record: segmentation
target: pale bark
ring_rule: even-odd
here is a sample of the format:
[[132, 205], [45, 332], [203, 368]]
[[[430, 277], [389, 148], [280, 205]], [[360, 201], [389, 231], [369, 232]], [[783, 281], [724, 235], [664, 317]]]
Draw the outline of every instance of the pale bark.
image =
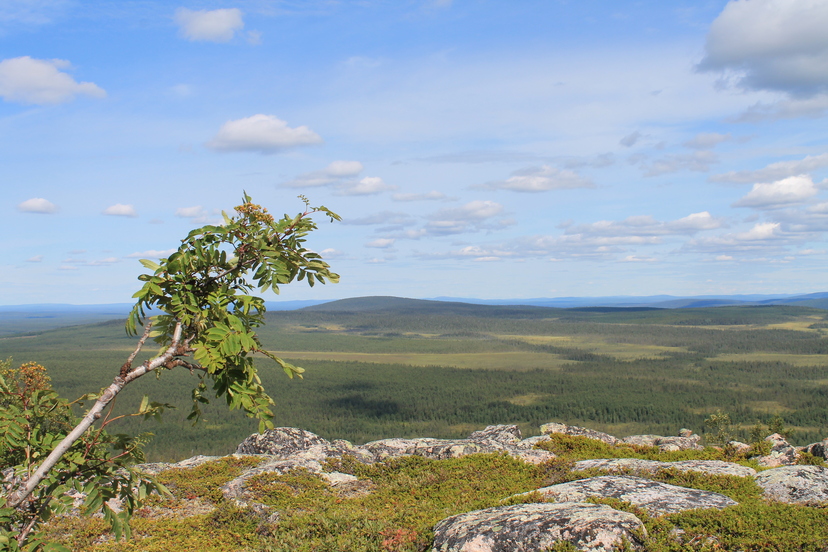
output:
[[[78, 425], [61, 441], [32, 475], [22, 482], [10, 495], [7, 503], [8, 507], [15, 508], [19, 507], [41, 482], [60, 459], [83, 434], [102, 416], [102, 412], [125, 386], [139, 377], [169, 363], [179, 352], [181, 341], [182, 328], [179, 322], [175, 329], [172, 342], [163, 354], [145, 362], [140, 366], [128, 371], [125, 377], [118, 376], [114, 378], [113, 383], [103, 392]], [[138, 346], [139, 350], [146, 339], [142, 339]], [[134, 359], [137, 350], [130, 358]]]

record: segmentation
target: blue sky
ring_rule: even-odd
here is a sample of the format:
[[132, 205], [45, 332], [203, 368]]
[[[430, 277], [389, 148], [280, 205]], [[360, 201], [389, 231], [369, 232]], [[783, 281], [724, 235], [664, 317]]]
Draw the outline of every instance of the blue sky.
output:
[[341, 284], [310, 289], [301, 283], [283, 288], [281, 299], [331, 299], [367, 295], [499, 298], [668, 294], [803, 293], [825, 290], [828, 219], [828, 4], [821, 0], [651, 1], [286, 1], [206, 2], [7, 0], [0, 4], [0, 230], [0, 304], [129, 302], [142, 269], [137, 259], [167, 255], [188, 231], [238, 204], [244, 190], [276, 214], [301, 210], [300, 193], [344, 216], [341, 223], [322, 222], [310, 242], [342, 276]]

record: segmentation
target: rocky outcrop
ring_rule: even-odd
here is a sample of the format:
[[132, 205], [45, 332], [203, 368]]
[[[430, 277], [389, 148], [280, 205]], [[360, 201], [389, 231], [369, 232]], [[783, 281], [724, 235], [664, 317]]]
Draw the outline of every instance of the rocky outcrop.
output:
[[756, 458], [760, 466], [767, 467], [789, 466], [796, 464], [798, 457], [798, 452], [795, 447], [791, 446], [785, 438], [777, 433], [775, 433], [765, 438], [765, 440], [771, 443], [772, 447], [771, 452], [767, 455]]
[[584, 460], [575, 463], [574, 470], [598, 469], [610, 472], [625, 472], [641, 474], [654, 474], [661, 470], [672, 469], [682, 472], [697, 472], [715, 475], [728, 475], [742, 477], [749, 477], [755, 475], [757, 471], [752, 468], [729, 462], [714, 460], [696, 460], [668, 462], [638, 459], [619, 458], [621, 459], [606, 459]]
[[557, 433], [568, 435], [585, 437], [601, 441], [614, 446], [619, 440], [614, 436], [601, 432], [581, 427], [568, 425], [560, 423], [548, 423], [541, 426], [540, 430], [542, 434], [547, 435]]
[[823, 459], [828, 461], [828, 439], [815, 443], [812, 443], [804, 447], [803, 446], [803, 451], [808, 453], [812, 455]]
[[817, 466], [804, 466], [784, 466], [764, 471], [755, 476], [756, 483], [764, 489], [764, 497], [769, 500], [786, 503], [806, 505], [818, 505], [828, 502], [828, 468]]
[[568, 541], [583, 551], [612, 551], [625, 540], [632, 544], [635, 549], [640, 549], [637, 533], [643, 530], [643, 523], [633, 514], [618, 511], [603, 505], [564, 502], [553, 504], [524, 504], [492, 508], [456, 515], [440, 521], [434, 528], [433, 552], [532, 552], [546, 550], [561, 541]]
[[358, 448], [373, 456], [375, 461], [407, 455], [415, 455], [435, 459], [455, 458], [480, 453], [503, 452], [530, 463], [538, 464], [556, 457], [553, 453], [533, 448], [533, 444], [522, 442], [520, 429], [515, 425], [489, 426], [483, 430], [472, 433], [467, 439], [448, 440], [427, 438], [405, 439], [385, 439], [367, 443]]
[[[599, 470], [610, 474], [553, 485], [532, 491], [549, 502], [509, 505], [460, 514], [442, 520], [435, 527], [434, 552], [479, 552], [540, 551], [566, 540], [580, 550], [612, 550], [626, 540], [633, 549], [639, 549], [643, 525], [634, 514], [587, 502], [595, 498], [611, 498], [629, 502], [655, 517], [703, 507], [721, 509], [737, 503], [721, 494], [656, 482], [647, 477], [664, 470], [741, 477], [755, 477], [767, 500], [804, 505], [821, 505], [828, 502], [828, 468], [813, 466], [791, 466], [798, 458], [797, 450], [778, 434], [766, 438], [772, 446], [771, 454], [758, 459], [765, 466], [781, 466], [758, 473], [751, 468], [728, 462], [708, 460], [666, 462], [626, 458], [605, 458], [575, 462], [573, 470]], [[330, 471], [332, 463], [348, 455], [359, 462], [373, 463], [410, 454], [438, 460], [480, 453], [504, 453], [527, 462], [540, 463], [554, 458], [555, 454], [535, 447], [555, 433], [592, 438], [617, 447], [631, 444], [658, 447], [662, 450], [700, 449], [699, 437], [684, 429], [678, 436], [640, 435], [619, 439], [611, 435], [575, 426], [551, 423], [542, 426], [543, 435], [523, 439], [517, 425], [489, 426], [462, 439], [384, 439], [356, 446], [346, 441], [329, 441], [310, 432], [294, 428], [278, 428], [250, 436], [239, 445], [236, 454], [261, 457], [260, 463], [221, 487], [224, 497], [246, 507], [260, 520], [271, 524], [279, 521], [280, 511], [253, 501], [246, 490], [247, 480], [263, 473], [286, 474], [298, 469], [307, 470], [324, 480], [340, 497], [347, 498], [371, 492], [374, 483], [343, 473]], [[173, 464], [145, 464], [138, 467], [148, 473], [158, 473], [163, 470], [192, 468], [220, 457], [198, 456]], [[803, 448], [816, 456], [825, 457], [828, 440]], [[211, 506], [198, 503], [190, 509], [200, 513]], [[164, 517], [172, 515], [161, 508], [158, 515]]]
[[628, 502], [643, 509], [653, 516], [667, 515], [693, 509], [721, 509], [738, 503], [721, 494], [662, 483], [639, 477], [624, 475], [608, 475], [568, 482], [538, 489], [536, 492], [546, 498], [561, 502], [584, 502], [591, 498], [613, 498]]

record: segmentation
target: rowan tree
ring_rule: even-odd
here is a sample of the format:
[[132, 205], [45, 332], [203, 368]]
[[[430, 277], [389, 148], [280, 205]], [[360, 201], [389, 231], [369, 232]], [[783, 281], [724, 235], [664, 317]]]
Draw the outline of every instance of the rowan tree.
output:
[[[151, 478], [133, 470], [130, 465], [143, 460], [141, 446], [146, 438], [109, 433], [106, 427], [118, 418], [112, 415], [113, 400], [123, 388], [144, 375], [165, 370], [186, 369], [194, 375], [190, 418], [197, 422], [209, 394], [224, 399], [230, 409], [238, 409], [259, 420], [259, 432], [273, 426], [272, 400], [262, 386], [253, 357], [257, 354], [273, 359], [290, 377], [301, 377], [303, 370], [264, 350], [255, 329], [264, 324], [265, 300], [253, 292], [278, 291], [281, 285], [304, 280], [309, 284], [337, 282], [339, 278], [319, 255], [304, 246], [307, 235], [318, 227], [311, 216], [320, 213], [333, 221], [341, 218], [324, 206], [311, 207], [307, 199], [300, 196], [306, 208], [299, 214], [276, 219], [246, 194], [232, 216], [223, 212], [224, 224], [203, 226], [190, 232], [175, 253], [157, 262], [140, 260], [151, 273], [139, 276], [144, 286], [133, 296], [137, 301], [126, 320], [126, 331], [141, 338], [108, 387], [70, 403], [51, 389], [46, 373], [28, 364], [15, 371], [7, 367], [0, 376], [0, 462], [5, 458], [3, 492], [0, 496], [0, 550], [64, 550], [58, 545], [44, 542], [36, 530], [41, 522], [72, 507], [72, 491], [85, 495], [84, 513], [102, 512], [118, 538], [129, 535], [129, 519], [135, 507], [148, 493], [166, 491]], [[158, 417], [168, 405], [153, 402], [145, 396], [135, 415]], [[136, 358], [151, 339], [159, 348], [148, 360], [136, 365]], [[74, 416], [72, 406], [83, 401], [94, 401], [83, 417]], [[108, 500], [119, 498], [122, 510], [113, 509]]]

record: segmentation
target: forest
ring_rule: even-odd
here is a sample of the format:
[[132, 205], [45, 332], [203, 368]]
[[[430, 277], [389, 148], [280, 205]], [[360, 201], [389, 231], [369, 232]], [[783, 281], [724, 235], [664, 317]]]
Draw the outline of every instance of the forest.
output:
[[[828, 310], [794, 306], [743, 306], [688, 309], [511, 307], [391, 298], [355, 298], [293, 311], [269, 312], [260, 336], [266, 348], [306, 370], [303, 379], [290, 379], [269, 359], [256, 360], [264, 384], [275, 401], [275, 425], [301, 427], [329, 439], [345, 439], [358, 443], [389, 437], [460, 437], [490, 424], [518, 423], [526, 435], [537, 434], [540, 424], [556, 421], [585, 426], [621, 436], [644, 433], [675, 434], [684, 426], [702, 434], [705, 419], [718, 410], [730, 414], [737, 435], [778, 415], [793, 431], [791, 440], [800, 445], [828, 438]], [[149, 377], [127, 388], [117, 400], [115, 415], [136, 412], [142, 396], [178, 407], [165, 413], [161, 423], [128, 416], [109, 427], [116, 432], [155, 434], [146, 448], [148, 460], [177, 460], [197, 454], [225, 455], [256, 428], [256, 422], [219, 404], [209, 404], [203, 421], [196, 425], [186, 420], [195, 377], [181, 368]], [[126, 336], [122, 319], [14, 334], [9, 321], [0, 321], [0, 359], [12, 358], [15, 364], [34, 361], [47, 367], [56, 390], [72, 399], [108, 385], [134, 346], [134, 338]]]

